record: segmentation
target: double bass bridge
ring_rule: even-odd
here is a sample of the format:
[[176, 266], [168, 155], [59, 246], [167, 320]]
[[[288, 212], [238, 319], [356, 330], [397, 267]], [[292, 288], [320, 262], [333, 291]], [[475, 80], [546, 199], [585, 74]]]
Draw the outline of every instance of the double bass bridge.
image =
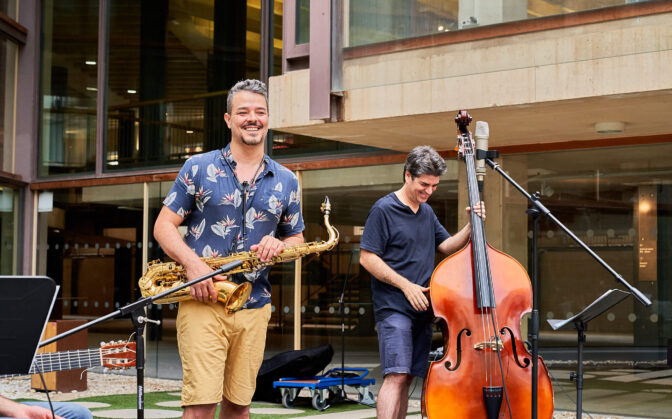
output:
[[493, 337], [488, 341], [480, 342], [474, 345], [474, 349], [478, 351], [482, 351], [489, 350], [495, 352], [500, 352], [504, 349], [504, 345], [501, 339], [497, 337]]

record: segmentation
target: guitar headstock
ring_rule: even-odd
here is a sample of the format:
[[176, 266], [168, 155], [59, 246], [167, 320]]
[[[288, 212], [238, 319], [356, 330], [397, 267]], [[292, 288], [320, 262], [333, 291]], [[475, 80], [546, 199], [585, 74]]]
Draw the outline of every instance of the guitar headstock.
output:
[[116, 342], [102, 343], [100, 349], [103, 367], [111, 369], [126, 369], [136, 366], [136, 342], [131, 342], [120, 341]]
[[467, 128], [472, 120], [472, 118], [466, 110], [460, 110], [455, 118], [455, 122], [458, 127], [458, 142], [457, 147], [458, 155], [463, 158], [466, 155], [474, 154], [474, 145], [471, 139], [471, 135]]

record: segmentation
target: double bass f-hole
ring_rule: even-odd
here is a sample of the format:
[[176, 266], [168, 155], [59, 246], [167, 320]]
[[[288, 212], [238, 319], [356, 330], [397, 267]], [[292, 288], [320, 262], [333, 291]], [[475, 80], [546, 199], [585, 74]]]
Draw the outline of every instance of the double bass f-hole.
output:
[[[531, 396], [532, 368], [528, 368], [531, 356], [524, 345], [519, 324], [524, 315], [532, 310], [532, 292], [530, 280], [524, 268], [513, 258], [491, 247], [486, 241], [483, 220], [475, 211], [470, 211], [471, 236], [464, 248], [443, 260], [435, 269], [430, 284], [430, 298], [434, 313], [444, 332], [444, 355], [442, 359], [431, 363], [423, 392], [423, 413], [430, 418], [465, 418], [502, 419], [507, 418], [526, 419], [531, 417], [532, 409]], [[473, 208], [481, 201], [475, 169], [475, 147], [467, 127], [473, 118], [465, 111], [460, 111], [455, 119], [458, 127], [458, 154], [466, 165], [469, 206]], [[547, 369], [541, 360], [538, 372], [538, 418], [549, 419], [553, 416], [553, 392]]]

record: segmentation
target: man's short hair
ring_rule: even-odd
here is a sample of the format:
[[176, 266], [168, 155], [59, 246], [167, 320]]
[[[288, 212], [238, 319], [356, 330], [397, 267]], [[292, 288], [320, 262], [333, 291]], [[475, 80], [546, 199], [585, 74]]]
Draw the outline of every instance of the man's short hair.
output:
[[262, 81], [254, 79], [248, 79], [237, 82], [230, 90], [227, 97], [227, 113], [231, 114], [232, 108], [233, 98], [235, 94], [241, 91], [248, 91], [259, 94], [263, 95], [265, 99], [267, 107], [268, 109], [268, 100], [267, 89], [266, 85]]
[[404, 167], [404, 182], [405, 180], [405, 172], [408, 171], [413, 179], [423, 175], [441, 176], [447, 171], [445, 160], [430, 146], [424, 145], [426, 146], [416, 146], [408, 155]]

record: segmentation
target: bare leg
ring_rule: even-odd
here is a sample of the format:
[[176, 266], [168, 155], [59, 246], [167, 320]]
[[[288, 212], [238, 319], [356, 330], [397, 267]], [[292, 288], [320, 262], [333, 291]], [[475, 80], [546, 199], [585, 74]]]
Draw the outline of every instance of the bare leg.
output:
[[235, 404], [231, 402], [225, 398], [223, 398], [221, 404], [220, 419], [249, 419], [249, 405], [244, 406]]
[[400, 419], [405, 418], [408, 405], [408, 390], [413, 379], [413, 375], [392, 373], [385, 376], [384, 380], [378, 395], [376, 404], [377, 408], [377, 419]]
[[182, 419], [192, 419], [213, 418], [216, 408], [217, 404], [205, 404], [201, 405], [197, 405], [185, 406], [184, 409]]

